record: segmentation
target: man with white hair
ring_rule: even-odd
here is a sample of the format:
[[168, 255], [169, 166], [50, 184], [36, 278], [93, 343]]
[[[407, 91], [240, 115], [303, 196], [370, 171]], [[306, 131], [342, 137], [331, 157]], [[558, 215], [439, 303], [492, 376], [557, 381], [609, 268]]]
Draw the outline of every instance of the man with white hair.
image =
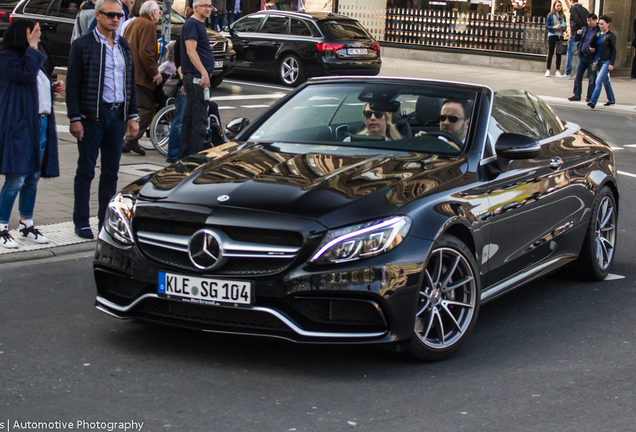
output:
[[133, 137], [128, 137], [124, 140], [123, 152], [133, 151], [141, 155], [145, 155], [145, 151], [139, 146], [138, 140], [142, 137], [152, 120], [154, 109], [154, 91], [157, 85], [162, 82], [162, 76], [158, 69], [158, 57], [156, 23], [160, 20], [161, 14], [157, 1], [149, 0], [142, 4], [139, 12], [140, 16], [127, 26], [124, 36], [129, 42], [133, 58], [135, 70], [135, 77], [140, 121], [138, 134]]

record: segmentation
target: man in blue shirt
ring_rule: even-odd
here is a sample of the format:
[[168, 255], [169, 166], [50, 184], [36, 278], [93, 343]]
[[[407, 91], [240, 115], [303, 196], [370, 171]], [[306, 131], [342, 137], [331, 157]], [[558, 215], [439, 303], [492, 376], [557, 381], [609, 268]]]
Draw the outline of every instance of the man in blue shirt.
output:
[[78, 141], [78, 159], [74, 185], [74, 205], [73, 218], [76, 234], [82, 238], [93, 239], [93, 234], [89, 225], [90, 208], [89, 204], [91, 183], [94, 177], [97, 157], [101, 151], [101, 170], [98, 195], [99, 207], [98, 211], [99, 227], [103, 224], [108, 203], [117, 190], [118, 173], [124, 135], [135, 136], [138, 132], [138, 111], [133, 60], [128, 42], [117, 34], [116, 30], [123, 15], [121, 2], [117, 0], [97, 0], [95, 6], [96, 28], [77, 39], [71, 47], [68, 66], [67, 85], [67, 114], [70, 120], [70, 132]]
[[596, 75], [596, 71], [593, 66], [596, 55], [590, 51], [590, 42], [595, 34], [601, 31], [597, 25], [598, 18], [596, 14], [592, 13], [587, 15], [587, 25], [577, 31], [576, 36], [576, 41], [579, 42], [578, 47], [578, 62], [575, 79], [574, 88], [574, 95], [567, 99], [571, 101], [581, 101], [583, 75], [586, 69], [588, 70], [588, 78], [589, 82], [587, 92], [586, 102], [589, 102], [595, 87]]
[[208, 101], [204, 99], [204, 90], [210, 87], [210, 76], [214, 70], [214, 55], [209, 40], [204, 22], [210, 15], [213, 9], [211, 0], [193, 0], [194, 13], [184, 24], [180, 33], [181, 65], [183, 77], [183, 84], [187, 97], [187, 101], [183, 119], [182, 128], [181, 145], [179, 157], [183, 158], [204, 150], [207, 131], [207, 105]]

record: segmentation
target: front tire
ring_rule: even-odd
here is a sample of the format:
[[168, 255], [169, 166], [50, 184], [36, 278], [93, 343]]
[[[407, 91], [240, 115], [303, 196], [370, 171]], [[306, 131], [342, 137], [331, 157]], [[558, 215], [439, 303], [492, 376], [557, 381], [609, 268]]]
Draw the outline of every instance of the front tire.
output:
[[581, 251], [578, 258], [571, 267], [571, 274], [582, 280], [593, 281], [603, 280], [608, 275], [614, 260], [614, 255], [617, 237], [616, 225], [617, 221], [617, 212], [616, 201], [613, 193], [609, 187], [605, 186], [599, 191], [592, 208], [592, 214]]
[[435, 244], [426, 264], [415, 314], [414, 334], [408, 352], [419, 361], [437, 361], [447, 358], [462, 346], [472, 331], [478, 315], [480, 304], [480, 286], [476, 262], [467, 246], [454, 236], [443, 235]]
[[281, 61], [278, 68], [279, 78], [284, 85], [292, 87], [298, 86], [300, 84], [305, 81], [305, 76], [303, 68], [298, 58], [293, 55], [286, 55]]

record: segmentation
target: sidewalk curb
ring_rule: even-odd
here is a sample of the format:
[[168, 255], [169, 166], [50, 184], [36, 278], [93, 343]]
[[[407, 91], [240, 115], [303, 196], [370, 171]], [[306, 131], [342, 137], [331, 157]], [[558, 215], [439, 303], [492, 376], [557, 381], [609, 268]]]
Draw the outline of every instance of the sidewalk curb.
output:
[[96, 242], [95, 240], [86, 242], [43, 249], [28, 251], [11, 253], [0, 255], [0, 264], [42, 259], [75, 253], [94, 251]]

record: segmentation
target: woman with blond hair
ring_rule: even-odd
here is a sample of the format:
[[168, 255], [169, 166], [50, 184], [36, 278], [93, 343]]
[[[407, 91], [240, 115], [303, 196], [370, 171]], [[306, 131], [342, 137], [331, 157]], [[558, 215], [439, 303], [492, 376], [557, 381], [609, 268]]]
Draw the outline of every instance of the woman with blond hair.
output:
[[[356, 135], [378, 136], [383, 137], [388, 141], [391, 140], [398, 140], [403, 138], [392, 121], [392, 112], [372, 110], [370, 108], [369, 103], [365, 103], [363, 110], [363, 121], [365, 124], [365, 128]], [[346, 137], [343, 142], [349, 142], [352, 138]]]
[[548, 51], [545, 76], [550, 78], [550, 70], [553, 56], [556, 50], [556, 67], [555, 77], [559, 78], [563, 76], [560, 74], [561, 59], [561, 55], [556, 48], [557, 43], [561, 43], [562, 36], [567, 27], [567, 24], [565, 16], [563, 12], [563, 7], [560, 0], [555, 0], [552, 5], [551, 13], [547, 15], [546, 24], [546, 28], [548, 32]]

